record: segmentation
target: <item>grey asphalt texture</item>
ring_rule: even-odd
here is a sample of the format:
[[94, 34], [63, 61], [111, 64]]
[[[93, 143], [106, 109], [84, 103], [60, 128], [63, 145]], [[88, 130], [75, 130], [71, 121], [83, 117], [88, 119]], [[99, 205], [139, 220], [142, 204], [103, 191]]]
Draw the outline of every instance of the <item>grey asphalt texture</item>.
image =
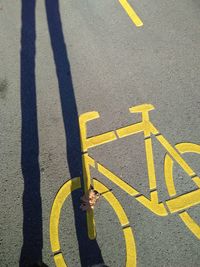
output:
[[[78, 139], [77, 116], [85, 112], [95, 110], [100, 113], [101, 118], [90, 123], [88, 129], [89, 135], [95, 135], [140, 121], [140, 115], [129, 114], [128, 107], [146, 103], [153, 104], [156, 109], [151, 112], [151, 120], [172, 145], [182, 142], [200, 143], [200, 4], [198, 0], [166, 1], [128, 0], [145, 24], [142, 28], [136, 28], [117, 0], [67, 0], [55, 1], [0, 0], [0, 175], [1, 179], [0, 200], [0, 267], [28, 266], [35, 261], [42, 261], [50, 267], [55, 266], [49, 240], [49, 221], [52, 203], [61, 185], [70, 178], [80, 175], [80, 143]], [[158, 217], [114, 185], [96, 171], [92, 174], [110, 187], [123, 206], [129, 219], [135, 237], [137, 252], [137, 267], [158, 267], [169, 266], [178, 267], [200, 267], [200, 256], [199, 241], [186, 227], [176, 214], [165, 217]], [[66, 261], [70, 267], [81, 267], [80, 254], [82, 259], [82, 266], [88, 266], [98, 262], [100, 257], [110, 267], [125, 267], [125, 252], [123, 235], [117, 218], [110, 206], [102, 199], [94, 212], [97, 226], [97, 239], [94, 245], [84, 240], [84, 235], [77, 240], [77, 230], [81, 235], [82, 221], [84, 229], [84, 215], [79, 222], [74, 214], [74, 206], [78, 201], [70, 198], [64, 205], [61, 216], [60, 227], [61, 248]], [[149, 195], [143, 136], [140, 134], [91, 149], [92, 156], [147, 196]], [[165, 150], [154, 140], [154, 152], [160, 202], [169, 199], [164, 179], [163, 170]], [[174, 177], [178, 193], [182, 194], [196, 188], [191, 180], [179, 167], [175, 166]], [[200, 159], [198, 155], [190, 154], [185, 157], [200, 176]], [[190, 213], [200, 225], [200, 207], [190, 208]], [[91, 252], [96, 245], [97, 251]]]

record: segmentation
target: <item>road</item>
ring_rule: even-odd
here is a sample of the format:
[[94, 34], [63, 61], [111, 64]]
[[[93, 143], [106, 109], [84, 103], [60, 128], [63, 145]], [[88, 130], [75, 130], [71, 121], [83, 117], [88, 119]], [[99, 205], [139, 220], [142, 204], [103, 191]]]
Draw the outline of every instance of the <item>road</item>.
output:
[[[141, 121], [141, 114], [131, 114], [128, 108], [146, 103], [154, 106], [155, 110], [150, 112], [151, 121], [172, 146], [181, 143], [192, 143], [200, 145], [200, 22], [200, 5], [198, 0], [166, 1], [106, 0], [96, 1], [92, 0], [14, 1], [0, 0], [0, 144], [1, 148], [0, 157], [1, 190], [0, 199], [0, 266], [20, 267], [42, 262], [51, 267], [55, 266], [54, 255], [51, 249], [49, 224], [52, 205], [60, 187], [71, 178], [82, 176], [81, 147], [78, 120], [78, 115], [91, 111], [98, 111], [101, 117], [88, 123], [88, 136], [93, 136], [118, 129]], [[158, 192], [159, 203], [164, 201], [168, 216], [158, 216], [144, 204], [140, 203], [137, 198], [128, 194], [92, 167], [91, 174], [108, 187], [120, 202], [129, 220], [136, 246], [137, 266], [142, 267], [149, 266], [153, 267], [170, 266], [175, 267], [200, 266], [200, 216], [199, 200], [198, 181], [194, 184], [194, 175], [189, 175], [175, 162], [173, 172], [177, 196], [190, 195], [191, 205], [171, 214], [165, 202], [170, 199], [164, 176], [164, 161], [166, 150], [154, 135], [152, 138], [155, 170], [157, 179], [157, 191], [149, 185], [145, 145], [151, 138], [144, 139], [143, 132], [89, 149], [89, 153], [94, 159], [136, 189], [142, 195], [150, 199], [151, 192]], [[126, 257], [125, 242], [121, 225], [109, 203], [102, 196], [95, 208], [95, 217], [97, 232], [97, 240], [90, 241], [87, 237], [85, 215], [79, 208], [79, 199], [83, 193], [79, 190], [63, 204], [60, 217], [59, 234], [62, 255], [69, 267], [88, 266], [103, 262], [110, 267], [125, 267]], [[199, 145], [196, 151], [182, 155], [196, 174], [200, 175]], [[191, 215], [188, 228], [181, 218], [181, 214]], [[196, 197], [191, 196], [192, 192], [197, 192]]]

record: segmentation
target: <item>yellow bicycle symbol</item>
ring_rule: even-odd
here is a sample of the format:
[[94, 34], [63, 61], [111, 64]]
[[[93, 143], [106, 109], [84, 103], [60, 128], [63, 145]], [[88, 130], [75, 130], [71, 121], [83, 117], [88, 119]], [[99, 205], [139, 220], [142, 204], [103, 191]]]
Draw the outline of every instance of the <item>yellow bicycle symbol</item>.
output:
[[[200, 203], [200, 179], [197, 175], [187, 163], [181, 155], [190, 152], [200, 154], [200, 145], [189, 143], [181, 143], [173, 147], [151, 122], [149, 116], [149, 111], [153, 110], [154, 106], [150, 104], [144, 104], [128, 109], [132, 113], [142, 113], [142, 118], [141, 122], [117, 129], [117, 130], [91, 137], [87, 137], [87, 122], [100, 117], [98, 112], [95, 111], [82, 114], [79, 119], [81, 138], [83, 170], [84, 190], [85, 194], [89, 191], [91, 184], [100, 193], [107, 192], [102, 195], [113, 208], [121, 224], [124, 235], [126, 247], [126, 267], [131, 267], [136, 266], [136, 247], [134, 237], [127, 217], [123, 208], [112, 192], [104, 185], [96, 179], [92, 179], [91, 175], [90, 168], [96, 168], [102, 174], [124, 191], [135, 198], [139, 202], [156, 215], [161, 216], [166, 216], [170, 213], [177, 213], [188, 228], [199, 240], [200, 238], [200, 227], [186, 210], [191, 207], [195, 206]], [[142, 194], [135, 188], [131, 186], [101, 164], [93, 159], [88, 153], [88, 149], [106, 143], [135, 134], [144, 132], [144, 138], [149, 182], [150, 198], [148, 198]], [[80, 177], [71, 179], [64, 184], [58, 192], [53, 203], [50, 219], [50, 240], [56, 266], [62, 267], [66, 267], [67, 265], [62, 254], [59, 239], [59, 220], [62, 207], [65, 201], [70, 194], [81, 187]], [[165, 180], [170, 199], [164, 202], [159, 202], [157, 188], [157, 184], [153, 154], [152, 139], [153, 135], [167, 151], [164, 163], [164, 168]], [[177, 196], [173, 176], [173, 165], [175, 161], [179, 164], [184, 171], [191, 177], [197, 187], [194, 191]], [[93, 210], [87, 211], [87, 219], [88, 235], [90, 239], [96, 239], [96, 234]]]

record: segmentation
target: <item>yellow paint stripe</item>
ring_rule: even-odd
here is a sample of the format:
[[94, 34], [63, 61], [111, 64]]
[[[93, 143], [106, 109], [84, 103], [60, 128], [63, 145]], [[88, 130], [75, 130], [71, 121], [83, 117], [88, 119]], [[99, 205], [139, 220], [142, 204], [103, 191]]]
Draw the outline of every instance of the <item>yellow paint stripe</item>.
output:
[[84, 113], [79, 116], [79, 121], [80, 133], [81, 143], [81, 147], [83, 152], [87, 151], [87, 147], [86, 143], [87, 137], [87, 125], [86, 127], [87, 122], [91, 121], [92, 120], [96, 119], [100, 117], [99, 113], [97, 111], [94, 111], [90, 112]]
[[113, 141], [117, 139], [117, 137], [114, 131], [112, 131], [98, 135], [97, 135], [93, 137], [88, 137], [87, 139], [87, 122], [96, 119], [100, 117], [99, 113], [95, 111], [91, 111], [93, 112], [88, 112], [83, 114], [79, 116], [79, 123], [80, 127], [81, 143], [82, 151], [85, 152], [90, 148], [95, 147], [99, 145]]
[[130, 227], [126, 227], [128, 228], [123, 229], [124, 237], [125, 237], [126, 249], [126, 256], [127, 254], [126, 261], [126, 266], [128, 267], [132, 267], [136, 266], [136, 247], [134, 239], [131, 228]]
[[196, 185], [200, 188], [200, 177], [196, 177], [192, 178], [192, 179]]
[[[150, 133], [154, 135], [160, 134], [159, 133], [159, 132], [153, 124], [149, 121], [150, 122], [143, 122], [145, 123], [145, 127], [149, 127]], [[149, 124], [149, 126], [146, 125]]]
[[88, 212], [87, 210], [87, 224], [88, 236], [90, 240], [92, 240], [96, 239], [96, 227], [94, 217], [94, 212], [93, 210], [89, 210]]
[[78, 177], [68, 181], [61, 187], [57, 194], [53, 203], [53, 204], [50, 216], [50, 240], [51, 244], [52, 252], [55, 252], [60, 251], [59, 232], [59, 223], [62, 206], [63, 206], [64, 202], [69, 195], [70, 195], [72, 191], [81, 187], [80, 180], [80, 178]]
[[90, 156], [89, 157], [87, 153], [86, 153], [82, 155], [83, 174], [84, 184], [84, 192], [87, 193], [90, 188], [90, 187], [92, 183], [90, 168], [91, 167], [95, 168], [95, 162]]
[[[64, 203], [68, 196], [75, 190], [81, 187], [80, 179], [79, 177], [68, 181], [64, 184], [58, 192], [54, 201], [50, 217], [50, 239], [52, 251], [55, 253], [60, 251], [59, 234], [59, 222], [61, 210]], [[94, 188], [101, 193], [103, 193], [103, 197], [107, 200], [114, 210], [122, 226], [125, 226], [129, 224], [129, 222], [125, 212], [123, 208], [113, 193], [111, 193], [107, 187], [98, 181], [94, 179]], [[126, 248], [126, 267], [136, 267], [136, 247], [134, 237], [130, 226], [123, 230], [125, 240]], [[61, 252], [54, 256], [55, 265], [58, 267], [68, 267]]]
[[119, 138], [121, 138], [131, 135], [144, 131], [144, 123], [142, 122], [138, 123], [132, 125], [117, 129], [116, 132]]
[[67, 266], [63, 257], [62, 253], [60, 253], [54, 256], [55, 265], [58, 267], [67, 267]]
[[174, 161], [172, 160], [168, 154], [166, 154], [164, 162], [164, 172], [165, 180], [168, 192], [171, 197], [176, 195], [176, 191], [174, 182], [173, 177], [173, 165]]
[[[170, 157], [168, 154], [166, 154], [164, 162], [164, 166], [165, 180], [167, 186], [168, 192], [170, 196], [174, 196], [176, 195], [176, 191], [174, 182], [173, 177], [173, 166], [174, 162]], [[175, 146], [176, 149], [182, 154], [190, 152], [191, 153], [196, 153], [200, 154], [200, 146], [196, 144], [190, 143], [180, 143]], [[196, 184], [199, 188], [200, 186], [200, 178], [196, 176], [197, 177], [192, 178], [192, 179]], [[193, 172], [194, 174], [194, 171]]]
[[157, 191], [151, 192], [151, 198], [150, 200], [141, 194], [141, 193], [131, 186], [115, 175], [107, 169], [102, 165], [98, 163], [97, 166], [99, 172], [101, 173], [118, 186], [124, 191], [130, 195], [135, 197], [137, 201], [138, 201], [142, 204], [147, 208], [156, 214], [160, 216], [166, 216], [167, 214], [167, 212], [165, 208], [163, 203], [158, 203], [158, 200]]
[[[92, 183], [90, 168], [91, 167], [95, 167], [95, 162], [92, 158], [87, 155], [89, 154], [83, 154], [82, 157], [83, 172], [84, 186], [84, 191], [86, 194], [89, 190]], [[94, 240], [96, 237], [96, 231], [94, 218], [94, 214], [93, 210], [89, 210], [88, 212], [87, 210], [87, 223], [88, 235], [89, 239]]]
[[156, 137], [158, 140], [165, 148], [168, 152], [174, 159], [183, 169], [189, 176], [192, 176], [196, 174], [194, 172], [190, 167], [185, 161], [178, 153], [170, 144], [164, 137], [163, 135], [158, 135], [160, 136], [156, 136]]
[[151, 138], [149, 138], [145, 140], [146, 157], [147, 161], [148, 173], [149, 180], [149, 184], [150, 190], [155, 189], [156, 187], [156, 177], [154, 163], [153, 153], [152, 146], [152, 142]]
[[136, 197], [136, 200], [146, 207], [148, 209], [154, 213], [155, 214], [159, 216], [167, 216], [168, 214], [165, 208], [163, 203], [158, 203], [158, 198], [157, 191], [153, 191], [155, 192], [151, 192], [151, 198], [150, 200], [143, 195]]
[[101, 173], [114, 183], [127, 193], [132, 196], [135, 196], [141, 194], [138, 191], [131, 186], [115, 175], [107, 169], [102, 165], [98, 163], [97, 166], [99, 172]]
[[93, 179], [94, 185], [95, 190], [96, 190], [100, 193], [102, 193], [106, 191], [108, 191], [107, 193], [103, 194], [103, 196], [109, 203], [115, 211], [117, 215], [121, 225], [123, 226], [129, 224], [128, 218], [127, 217], [124, 211], [124, 210], [121, 205], [117, 199], [113, 194], [113, 193], [109, 191], [109, 188], [108, 188], [104, 185], [95, 179]]
[[[174, 160], [173, 160], [168, 156], [170, 155], [166, 155], [164, 165], [165, 179], [168, 191], [170, 196], [172, 196], [176, 195], [176, 191], [173, 179], [173, 168]], [[180, 217], [185, 224], [194, 235], [199, 239], [200, 239], [200, 227], [192, 218], [186, 211], [179, 213]], [[180, 143], [175, 146], [175, 147], [181, 154], [188, 153], [196, 153], [200, 154], [200, 146], [196, 144], [188, 143]], [[181, 201], [183, 201], [187, 203], [188, 199], [187, 198], [183, 199], [180, 198], [178, 202], [174, 203], [176, 202], [177, 199], [174, 200], [175, 202], [171, 202], [172, 207], [174, 210], [178, 210], [183, 207], [182, 206]], [[191, 196], [192, 207], [193, 206], [197, 204], [193, 202], [198, 202], [199, 195], [198, 197], [198, 193], [199, 194], [197, 191], [197, 195]], [[200, 186], [200, 181], [199, 177], [196, 176], [192, 178], [192, 179], [196, 184], [199, 188]], [[180, 205], [179, 207], [176, 205]], [[186, 196], [188, 195], [187, 193]]]
[[[189, 153], [187, 152], [194, 153], [200, 154], [200, 145], [191, 143], [180, 143], [175, 146], [178, 151], [183, 154], [184, 153]], [[193, 178], [192, 179], [197, 186], [200, 187], [200, 177], [197, 176]]]
[[88, 138], [87, 139], [85, 142], [85, 146], [86, 148], [87, 149], [98, 146], [99, 145], [107, 143], [113, 141], [117, 139], [117, 137], [114, 132], [115, 131], [111, 131], [103, 134]]
[[144, 26], [143, 25], [143, 23], [139, 17], [128, 2], [125, 0], [119, 0], [120, 3], [130, 18], [134, 24], [138, 27]]
[[173, 199], [166, 201], [166, 203], [171, 213], [174, 213], [191, 207], [196, 205], [200, 203], [200, 189], [198, 189], [196, 190], [183, 195], [179, 196], [174, 199]]
[[200, 145], [192, 143], [182, 143], [178, 144], [175, 146], [180, 153], [184, 153], [189, 152], [196, 153], [200, 154]]
[[180, 214], [179, 215], [183, 221], [186, 225], [197, 238], [200, 239], [200, 227], [191, 217], [187, 212], [184, 212]]
[[[123, 208], [117, 199], [112, 192], [109, 192], [109, 189], [104, 185], [95, 179], [94, 180], [94, 188], [101, 193], [108, 191], [107, 193], [103, 194], [103, 197], [107, 200], [114, 210], [122, 226], [129, 224], [129, 222], [125, 212]], [[136, 247], [134, 238], [131, 227], [129, 226], [123, 229], [126, 247], [126, 267], [136, 267]]]
[[134, 106], [129, 108], [130, 113], [142, 113], [148, 111], [154, 110], [156, 108], [151, 104], [142, 104], [140, 105]]

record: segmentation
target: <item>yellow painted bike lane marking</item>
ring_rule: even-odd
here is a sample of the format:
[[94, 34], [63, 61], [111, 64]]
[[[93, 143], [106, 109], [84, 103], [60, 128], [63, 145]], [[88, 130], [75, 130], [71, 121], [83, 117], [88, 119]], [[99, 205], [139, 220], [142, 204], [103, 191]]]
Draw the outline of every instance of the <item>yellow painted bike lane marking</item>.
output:
[[[175, 199], [169, 200], [167, 205], [171, 212], [176, 212], [176, 208], [178, 207], [178, 209], [182, 210], [179, 214], [180, 217], [185, 224], [192, 233], [199, 239], [200, 239], [200, 225], [196, 222], [193, 219], [188, 213], [188, 212], [184, 210], [193, 205], [199, 204], [200, 200], [200, 189], [187, 193], [184, 197], [184, 195], [180, 196]], [[175, 185], [173, 177], [173, 166], [174, 162], [170, 157], [169, 155], [166, 155], [164, 168], [165, 176], [166, 183], [169, 195], [172, 197], [176, 196], [176, 192]], [[180, 143], [175, 146], [175, 147], [181, 154], [188, 153], [195, 153], [200, 154], [200, 146], [196, 144], [188, 143]], [[200, 186], [200, 179], [198, 176], [194, 176], [192, 179], [196, 184], [199, 188]]]
[[[68, 266], [64, 258], [60, 244], [59, 235], [59, 229], [60, 217], [62, 209], [64, 203], [72, 192], [82, 187], [81, 186], [80, 177], [78, 177], [70, 180], [65, 183], [60, 189], [57, 194], [52, 207], [50, 218], [50, 239], [52, 251], [54, 255], [54, 260], [57, 267], [66, 267]], [[118, 218], [121, 225], [124, 236], [124, 238], [126, 249], [126, 260], [125, 267], [136, 267], [136, 246], [134, 237], [129, 221], [123, 208], [120, 203], [114, 195], [106, 186], [97, 180], [93, 179], [94, 188], [100, 193], [111, 206], [114, 210], [116, 215]]]
[[[120, 178], [99, 163], [97, 163], [97, 170], [104, 175], [126, 192], [131, 195], [142, 204], [155, 214], [159, 216], [167, 216], [168, 214], [165, 205], [167, 206], [170, 213], [182, 212], [189, 207], [195, 206], [200, 203], [200, 189], [196, 189], [195, 191], [186, 193], [175, 198], [167, 200], [165, 204], [164, 202], [159, 203], [153, 155], [151, 135], [155, 135], [156, 138], [166, 150], [168, 152], [164, 166], [168, 165], [166, 176], [165, 178], [167, 187], [173, 188], [173, 193], [175, 189], [172, 182], [173, 181], [172, 170], [172, 162], [176, 161], [192, 179], [199, 188], [200, 186], [200, 179], [177, 151], [178, 149], [173, 148], [160, 132], [155, 127], [150, 121], [149, 115], [149, 111], [154, 110], [154, 106], [150, 104], [141, 104], [143, 105], [136, 106], [129, 109], [130, 113], [142, 113], [142, 120], [141, 122], [120, 128], [114, 131], [91, 137], [87, 137], [87, 122], [100, 117], [99, 113], [94, 111], [83, 114], [80, 117], [80, 124], [82, 140], [82, 148], [86, 154], [82, 157], [86, 158], [83, 165], [87, 168], [87, 175], [83, 175], [87, 178], [85, 183], [89, 182], [88, 187], [91, 183], [90, 170], [89, 166], [94, 167], [96, 161], [88, 155], [88, 148], [93, 147], [116, 140], [117, 138], [121, 138], [141, 132], [144, 132], [144, 139], [146, 151], [148, 174], [149, 179], [150, 199], [144, 196], [134, 188], [127, 184]], [[192, 144], [192, 151], [190, 144], [188, 152], [199, 152], [200, 145]], [[93, 222], [88, 224], [89, 228], [95, 224]], [[89, 235], [93, 232], [91, 227]], [[92, 163], [89, 164], [89, 158]], [[171, 173], [169, 171], [171, 165]], [[182, 144], [185, 148], [185, 144]], [[171, 178], [168, 174], [171, 174]], [[195, 146], [195, 150], [193, 146]]]
[[[129, 194], [151, 211], [159, 216], [164, 216], [168, 215], [163, 202], [159, 203], [157, 188], [152, 146], [151, 135], [154, 135], [167, 152], [164, 162], [164, 171], [166, 184], [170, 198], [164, 203], [168, 208], [169, 213], [177, 213], [188, 228], [199, 240], [200, 238], [200, 227], [185, 209], [195, 206], [200, 203], [200, 178], [196, 174], [180, 155], [188, 152], [200, 154], [200, 145], [189, 143], [181, 143], [172, 147], [169, 143], [150, 121], [149, 115], [149, 111], [155, 108], [149, 104], [144, 104], [128, 109], [132, 113], [142, 113], [142, 122], [117, 129], [117, 130], [91, 137], [87, 137], [87, 122], [100, 117], [99, 112], [89, 112], [81, 115], [79, 119], [80, 123], [81, 141], [83, 156], [82, 154], [85, 191], [87, 191], [93, 180], [93, 186], [109, 203], [114, 210], [120, 222], [124, 235], [126, 247], [126, 267], [131, 267], [136, 266], [136, 249], [134, 237], [127, 217], [123, 208], [120, 203], [105, 185], [95, 179], [91, 178], [90, 167], [96, 168], [101, 173], [124, 191]], [[139, 133], [144, 131], [144, 139], [146, 150], [150, 195], [150, 199], [147, 198], [134, 188], [125, 182], [98, 162], [97, 162], [88, 155], [88, 149], [94, 147], [131, 135]], [[68, 196], [75, 190], [81, 188], [80, 178], [74, 178], [65, 183], [61, 188], [55, 198], [51, 212], [50, 223], [50, 239], [55, 262], [57, 267], [65, 267], [67, 266], [62, 253], [59, 240], [59, 222], [61, 210], [64, 203]], [[176, 161], [182, 168], [192, 179], [196, 184], [198, 188], [191, 192], [186, 193], [180, 196], [176, 196], [176, 191], [173, 176], [173, 165]], [[94, 217], [93, 212], [87, 214], [88, 228], [88, 235], [90, 239], [96, 238]]]
[[127, 1], [128, 0], [119, 0], [119, 1], [121, 5], [124, 9], [134, 24], [138, 27], [139, 27], [143, 26], [143, 22], [142, 21], [134, 10], [131, 6]]

